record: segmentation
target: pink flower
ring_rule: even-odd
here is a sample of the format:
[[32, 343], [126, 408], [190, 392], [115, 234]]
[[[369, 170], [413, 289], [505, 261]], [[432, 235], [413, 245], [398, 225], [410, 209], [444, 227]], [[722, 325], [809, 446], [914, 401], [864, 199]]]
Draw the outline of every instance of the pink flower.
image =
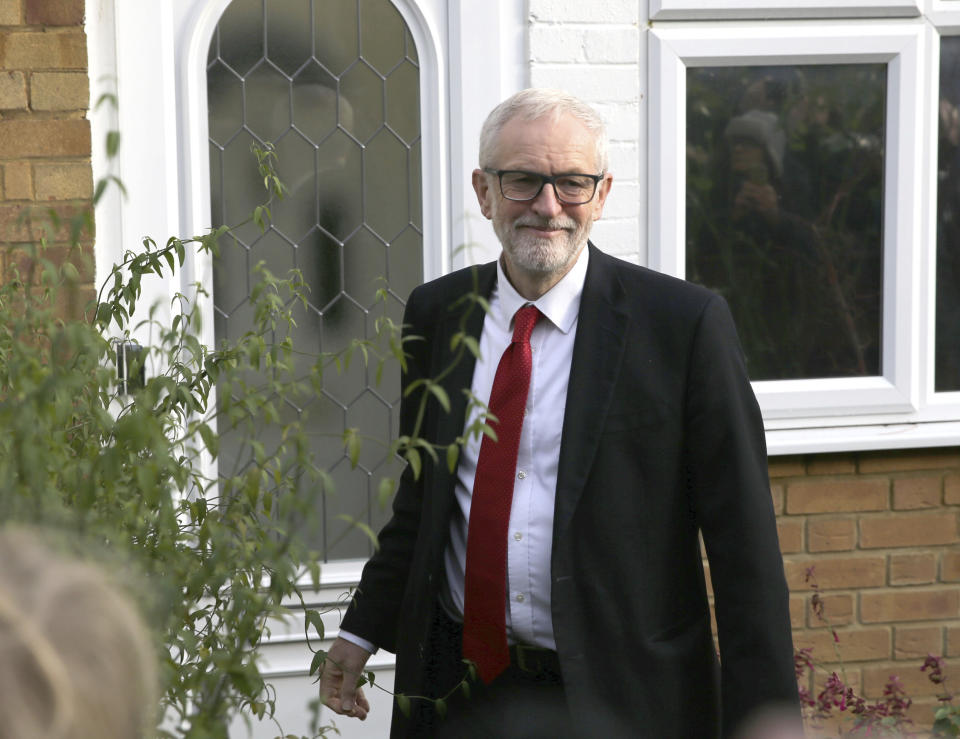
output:
[[920, 669], [925, 673], [929, 667], [930, 671], [928, 678], [933, 684], [941, 684], [945, 679], [943, 672], [943, 658], [929, 653], [923, 665]]

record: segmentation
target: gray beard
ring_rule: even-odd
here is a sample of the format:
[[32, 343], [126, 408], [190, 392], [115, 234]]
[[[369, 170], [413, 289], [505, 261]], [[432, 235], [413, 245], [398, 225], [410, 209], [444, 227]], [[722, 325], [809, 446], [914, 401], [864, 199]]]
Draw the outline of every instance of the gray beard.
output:
[[574, 222], [565, 220], [545, 222], [525, 216], [507, 225], [494, 220], [494, 228], [500, 242], [511, 261], [516, 267], [530, 273], [549, 274], [563, 270], [579, 252], [589, 235], [593, 221], [588, 220], [580, 229], [566, 230], [567, 236], [558, 242], [552, 239], [536, 237], [532, 231], [517, 228], [526, 225], [542, 225], [565, 228]]

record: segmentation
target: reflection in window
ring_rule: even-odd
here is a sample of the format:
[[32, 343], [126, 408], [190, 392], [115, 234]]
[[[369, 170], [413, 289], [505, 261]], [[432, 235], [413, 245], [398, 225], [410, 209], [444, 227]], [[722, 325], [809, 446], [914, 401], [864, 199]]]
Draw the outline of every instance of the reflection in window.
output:
[[[319, 353], [344, 350], [354, 338], [375, 338], [374, 320], [383, 312], [373, 297], [386, 276], [390, 317], [399, 325], [405, 298], [422, 279], [422, 235], [420, 197], [419, 63], [414, 41], [391, 0], [295, 0], [233, 0], [221, 18], [208, 52], [208, 81], [212, 224], [240, 224], [265, 195], [250, 148], [253, 142], [274, 142], [278, 156], [278, 173], [290, 192], [272, 207], [272, 220], [264, 233], [252, 222], [237, 229], [238, 241], [223, 239], [214, 268], [213, 300], [216, 339], [237, 339], [252, 327], [251, 293], [257, 279], [253, 269], [261, 261], [276, 277], [287, 278], [290, 269], [299, 269], [309, 288], [308, 306], [292, 305], [297, 326], [289, 331], [297, 354], [297, 375], [305, 378]], [[377, 485], [382, 476], [397, 477], [400, 469], [383, 444], [365, 443], [355, 470], [340, 444], [344, 428], [353, 427], [382, 442], [396, 433], [400, 400], [399, 372], [394, 364], [379, 384], [358, 359], [342, 375], [328, 369], [316, 394], [299, 404], [285, 403], [281, 423], [297, 418], [307, 426], [313, 462], [329, 471], [337, 492], [324, 498], [321, 530], [310, 536], [325, 558], [367, 558], [371, 550], [367, 536], [337, 517], [344, 513], [378, 530], [389, 514], [378, 502]], [[240, 435], [221, 427], [220, 473], [227, 476], [241, 473], [251, 457]], [[278, 428], [264, 427], [259, 438], [269, 452], [280, 442]], [[265, 375], [249, 379], [258, 384], [270, 379]]]
[[755, 67], [689, 68], [687, 79], [687, 278], [723, 294], [731, 307], [753, 380], [806, 379], [880, 374], [883, 167], [886, 70], [884, 64]]
[[960, 37], [946, 37], [941, 40], [940, 69], [938, 175], [938, 206], [937, 229], [935, 354], [935, 391], [960, 391]]

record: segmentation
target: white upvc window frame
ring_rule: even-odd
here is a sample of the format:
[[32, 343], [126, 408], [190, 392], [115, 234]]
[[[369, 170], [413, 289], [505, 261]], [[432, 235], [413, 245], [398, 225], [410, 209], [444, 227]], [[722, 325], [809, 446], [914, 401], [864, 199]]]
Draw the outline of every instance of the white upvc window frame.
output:
[[933, 25], [941, 35], [960, 35], [960, 0], [922, 0], [924, 4], [924, 15]]
[[911, 20], [702, 23], [656, 23], [649, 34], [649, 70], [650, 79], [648, 260], [652, 268], [683, 278], [685, 273], [686, 77], [687, 67], [880, 63], [887, 64], [887, 113], [883, 230], [882, 375], [871, 377], [754, 382], [754, 388], [764, 416], [769, 450], [773, 454], [948, 445], [960, 440], [960, 393], [933, 393], [933, 287], [935, 283], [936, 89], [934, 33], [922, 19]]
[[659, 21], [668, 20], [818, 19], [866, 18], [871, 17], [914, 17], [920, 15], [918, 0], [722, 0], [650, 0], [650, 19]]

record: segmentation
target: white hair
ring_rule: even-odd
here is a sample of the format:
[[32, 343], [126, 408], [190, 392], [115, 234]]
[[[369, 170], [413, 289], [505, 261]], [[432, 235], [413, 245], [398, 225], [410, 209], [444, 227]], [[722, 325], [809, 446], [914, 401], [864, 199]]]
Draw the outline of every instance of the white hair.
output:
[[500, 132], [506, 123], [515, 118], [531, 121], [546, 117], [557, 119], [566, 114], [576, 118], [594, 136], [596, 147], [596, 160], [600, 172], [605, 173], [608, 168], [608, 141], [605, 123], [595, 109], [580, 99], [562, 90], [543, 88], [528, 88], [512, 95], [494, 108], [487, 117], [482, 127], [480, 136], [479, 161], [481, 167], [491, 167]]

